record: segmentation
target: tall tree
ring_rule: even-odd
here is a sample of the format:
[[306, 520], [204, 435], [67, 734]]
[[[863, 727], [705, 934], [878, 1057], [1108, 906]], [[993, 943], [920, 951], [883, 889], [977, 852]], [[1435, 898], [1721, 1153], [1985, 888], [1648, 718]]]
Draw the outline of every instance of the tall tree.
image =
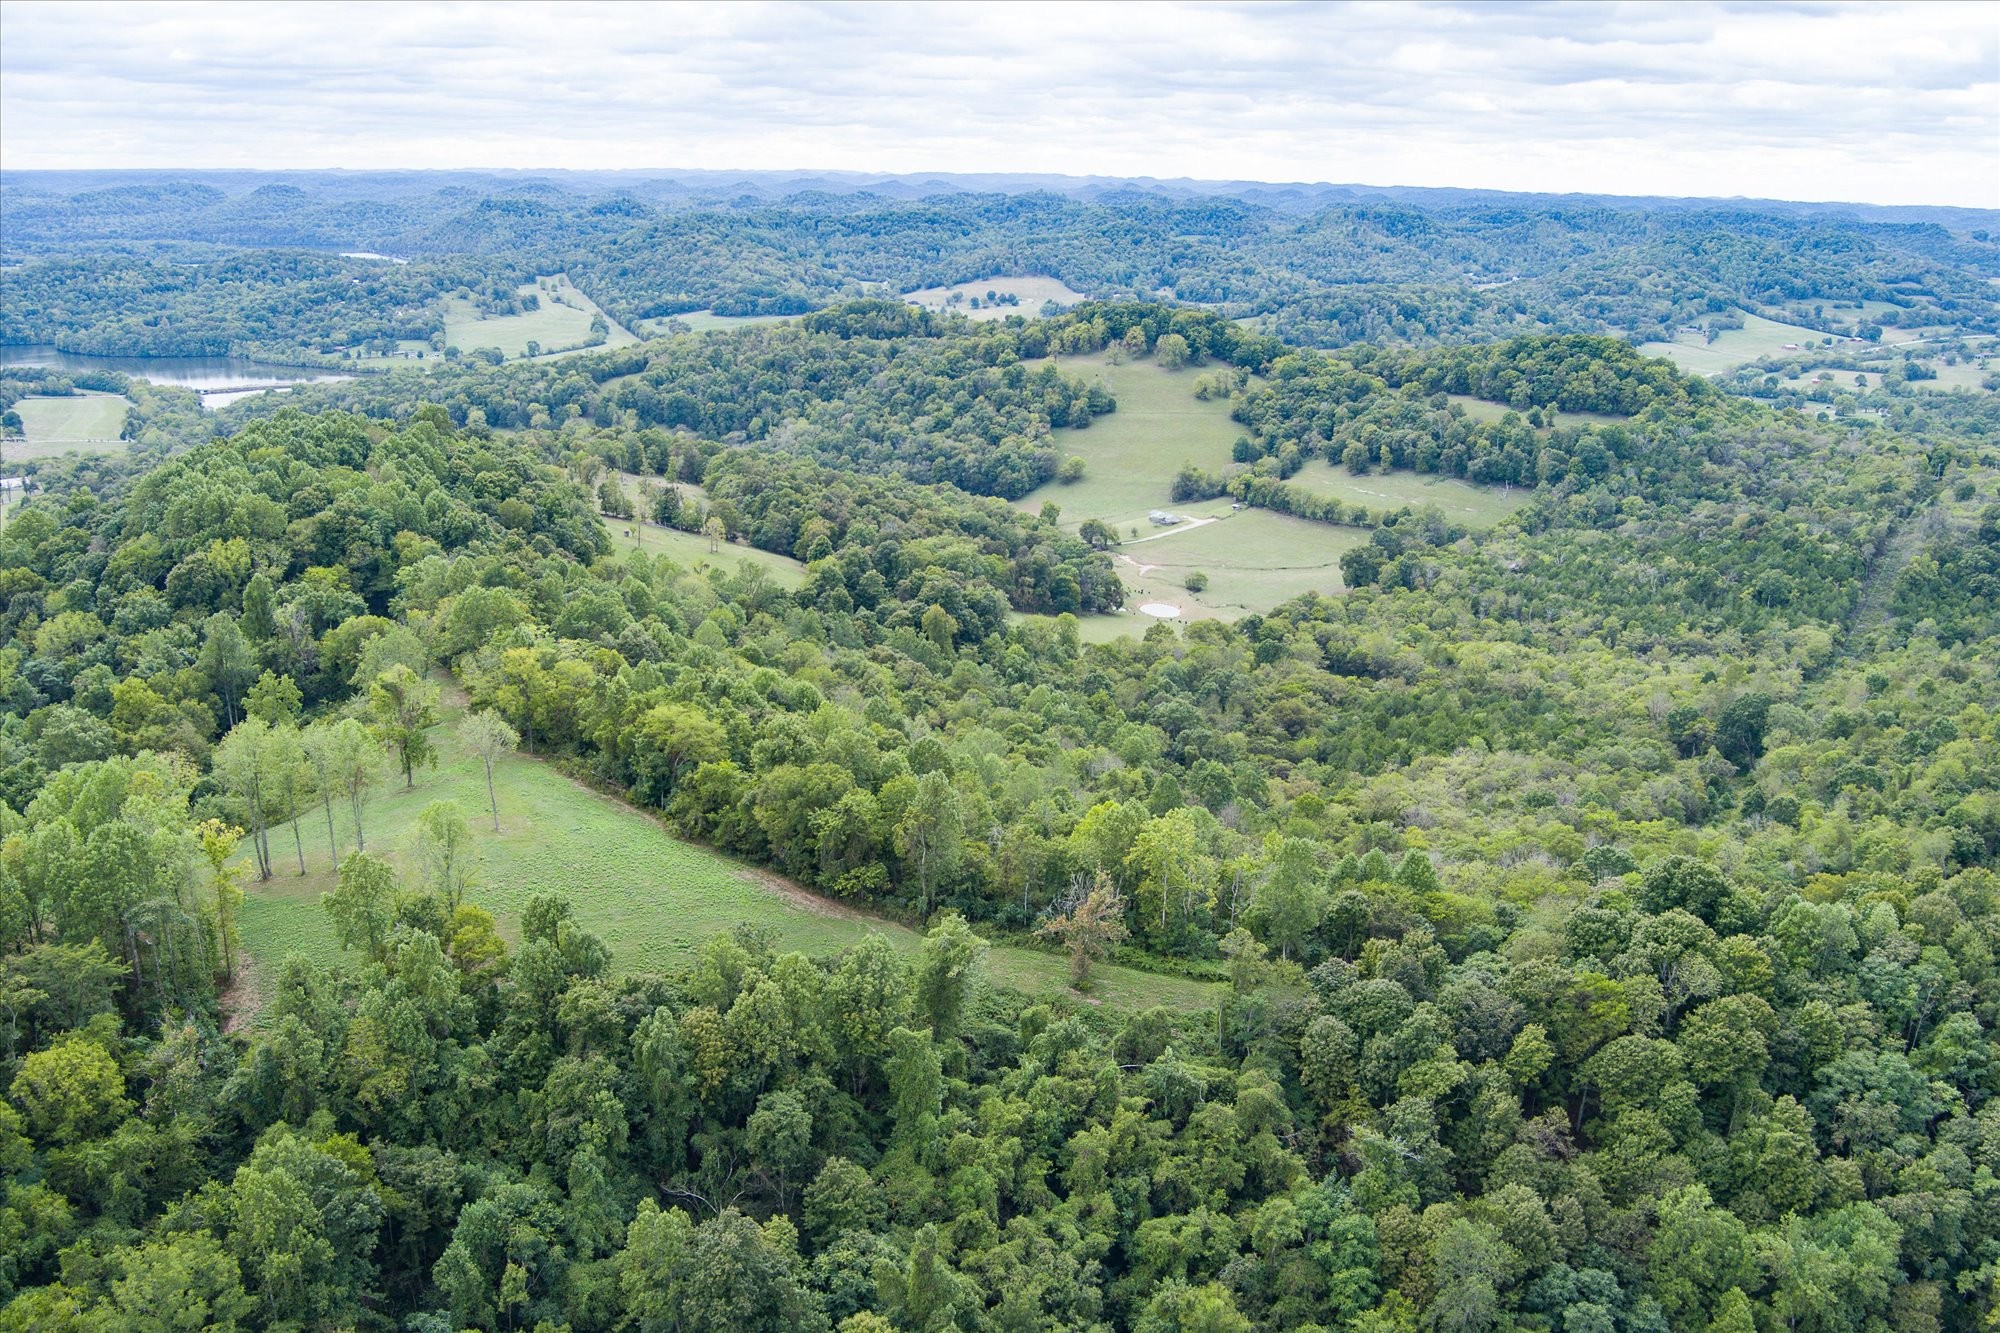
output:
[[471, 865], [472, 838], [462, 809], [455, 800], [439, 800], [427, 804], [417, 818], [416, 849], [425, 872], [426, 886], [444, 897], [455, 912], [472, 880]]
[[494, 832], [500, 832], [500, 826], [494, 777], [495, 765], [500, 755], [513, 751], [520, 741], [520, 736], [506, 720], [493, 710], [475, 710], [467, 713], [459, 725], [460, 738], [482, 762], [487, 785]]
[[266, 829], [267, 814], [278, 794], [272, 728], [260, 718], [248, 718], [233, 728], [217, 747], [213, 759], [213, 772], [225, 790], [237, 799], [245, 813], [260, 880], [269, 881], [273, 873]]
[[1080, 990], [1087, 989], [1092, 962], [1106, 955], [1128, 936], [1123, 917], [1125, 904], [1107, 873], [1100, 868], [1088, 889], [1074, 894], [1067, 910], [1044, 923], [1040, 932], [1062, 942], [1069, 957], [1072, 986]]
[[436, 763], [436, 753], [427, 731], [437, 721], [436, 706], [440, 692], [437, 684], [419, 675], [406, 664], [399, 663], [377, 675], [369, 688], [369, 707], [377, 736], [398, 756], [408, 789], [414, 789], [414, 767]]
[[227, 727], [235, 727], [241, 714], [240, 705], [245, 692], [257, 677], [256, 657], [233, 617], [218, 612], [204, 623], [202, 648], [197, 660], [197, 667], [223, 704]]
[[896, 851], [916, 870], [919, 917], [928, 918], [934, 889], [940, 880], [955, 872], [963, 857], [963, 813], [960, 798], [944, 772], [929, 772], [919, 779], [914, 797], [895, 830]]

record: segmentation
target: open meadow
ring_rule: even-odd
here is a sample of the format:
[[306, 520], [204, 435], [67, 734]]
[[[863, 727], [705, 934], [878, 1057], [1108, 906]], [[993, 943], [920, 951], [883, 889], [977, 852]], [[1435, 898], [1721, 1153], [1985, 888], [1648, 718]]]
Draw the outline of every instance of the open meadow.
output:
[[1533, 494], [1529, 489], [1481, 486], [1453, 478], [1401, 470], [1357, 475], [1344, 466], [1318, 457], [1307, 461], [1289, 481], [1318, 494], [1335, 496], [1348, 505], [1364, 505], [1374, 517], [1406, 507], [1436, 506], [1450, 521], [1472, 530], [1490, 529], [1524, 505]]
[[1213, 472], [1229, 465], [1232, 444], [1244, 431], [1231, 418], [1227, 399], [1197, 400], [1192, 388], [1202, 369], [1166, 371], [1149, 359], [1114, 364], [1101, 355], [1059, 361], [1063, 372], [1101, 383], [1116, 398], [1116, 410], [1082, 430], [1065, 430], [1056, 437], [1059, 449], [1085, 459], [1085, 478], [1073, 484], [1048, 483], [1015, 502], [1018, 508], [1034, 513], [1048, 500], [1060, 506], [1063, 526], [1073, 531], [1084, 519], [1097, 518], [1114, 526], [1123, 535], [1132, 525], [1144, 526], [1150, 510], [1171, 508], [1172, 479], [1182, 466], [1191, 463]]
[[684, 567], [699, 572], [713, 567], [733, 571], [745, 561], [765, 572], [773, 582], [790, 591], [804, 585], [806, 567], [797, 560], [741, 543], [724, 543], [718, 551], [711, 552], [709, 539], [699, 534], [685, 532], [652, 523], [606, 517], [605, 524], [620, 555], [639, 549], [653, 556], [667, 556]]
[[[477, 883], [469, 897], [494, 914], [509, 941], [517, 937], [519, 914], [532, 894], [558, 890], [571, 896], [582, 924], [606, 940], [621, 971], [677, 968], [704, 940], [744, 922], [769, 928], [782, 948], [824, 954], [877, 932], [902, 949], [915, 949], [921, 936], [902, 925], [858, 911], [676, 837], [645, 812], [576, 783], [536, 757], [509, 753], [495, 767], [502, 832], [493, 833], [483, 768], [450, 728], [460, 710], [447, 707], [447, 722], [430, 733], [440, 752], [437, 767], [421, 771], [413, 791], [387, 770], [363, 809], [363, 831], [370, 850], [385, 855], [409, 877], [414, 873], [413, 831], [418, 813], [430, 802], [448, 798], [460, 803], [475, 834]], [[307, 873], [300, 876], [292, 829], [281, 825], [270, 832], [275, 878], [263, 885], [246, 875], [240, 926], [243, 948], [266, 977], [293, 951], [325, 964], [342, 954], [320, 896], [334, 886], [324, 812], [312, 807], [299, 822]], [[1217, 989], [1209, 983], [1103, 966], [1096, 971], [1093, 997], [1105, 1003], [1138, 1008], [1159, 1004], [1188, 1008], [1210, 1003]], [[993, 982], [1043, 997], [1069, 993], [1065, 960], [1052, 954], [1000, 944], [989, 952], [987, 970]], [[336, 807], [335, 820], [343, 853], [354, 849], [353, 828], [345, 811]], [[249, 866], [247, 848], [237, 862]]]
[[0, 443], [0, 457], [13, 461], [56, 456], [69, 451], [100, 452], [123, 449], [127, 443], [119, 438], [131, 403], [119, 394], [80, 392], [73, 395], [21, 398], [13, 407], [23, 422], [23, 438]]
[[541, 305], [535, 310], [508, 316], [484, 316], [470, 299], [454, 295], [445, 298], [446, 341], [468, 354], [481, 347], [497, 348], [509, 361], [529, 356], [528, 342], [537, 343], [536, 355], [544, 357], [585, 347], [593, 318], [603, 316], [610, 329], [604, 347], [631, 345], [639, 339], [602, 313], [601, 309], [562, 274], [541, 277], [518, 288], [520, 296], [536, 295]]
[[[1185, 524], [1125, 544], [1114, 552], [1114, 565], [1127, 590], [1126, 612], [1134, 633], [1142, 633], [1152, 619], [1197, 620], [1233, 620], [1254, 612], [1263, 612], [1309, 591], [1332, 596], [1345, 590], [1337, 561], [1343, 552], [1370, 540], [1365, 530], [1324, 524], [1255, 508], [1231, 512], [1225, 506], [1223, 514], [1203, 520], [1197, 508], [1174, 511], [1197, 515]], [[1189, 574], [1206, 574], [1207, 586], [1197, 593], [1185, 587]], [[1145, 611], [1148, 606], [1174, 609], [1171, 613]]]
[[[927, 288], [904, 293], [903, 300], [936, 311], [955, 311], [977, 321], [999, 320], [1015, 314], [1037, 317], [1046, 302], [1053, 301], [1060, 306], [1067, 307], [1089, 299], [1056, 278], [1028, 275], [1024, 276], [998, 276], [968, 281], [950, 286]], [[988, 303], [988, 293], [1001, 298], [1014, 297], [1017, 303], [1002, 301]]]
[[1680, 333], [1673, 342], [1650, 341], [1638, 348], [1644, 355], [1663, 356], [1675, 362], [1682, 370], [1701, 375], [1716, 375], [1763, 357], [1822, 344], [1827, 335], [1818, 330], [1778, 322], [1744, 312], [1744, 328], [1723, 331], [1711, 342], [1701, 333]]
[[654, 319], [638, 321], [634, 330], [648, 337], [664, 336], [673, 331], [671, 326], [678, 323], [694, 333], [717, 332], [778, 323], [794, 317], [786, 315], [746, 315], [742, 316], [720, 315], [705, 309]]
[[[1341, 553], [1369, 539], [1364, 529], [1327, 525], [1259, 509], [1236, 510], [1228, 497], [1175, 504], [1171, 499], [1173, 476], [1187, 463], [1213, 472], [1229, 467], [1233, 442], [1243, 433], [1224, 399], [1198, 400], [1192, 389], [1202, 370], [1165, 371], [1150, 360], [1117, 363], [1099, 356], [1063, 361], [1064, 369], [1103, 384], [1117, 398], [1117, 410], [1084, 430], [1063, 432], [1060, 447], [1085, 459], [1085, 477], [1074, 484], [1050, 483], [1015, 503], [1031, 513], [1050, 500], [1060, 508], [1062, 525], [1073, 532], [1086, 518], [1107, 521], [1123, 544], [1113, 552], [1114, 565], [1129, 594], [1121, 615], [1085, 618], [1079, 625], [1084, 639], [1097, 642], [1143, 632], [1154, 618], [1236, 620], [1312, 590], [1331, 595], [1344, 589], [1337, 564]], [[1359, 476], [1316, 459], [1293, 480], [1375, 512], [1434, 503], [1452, 519], [1470, 528], [1489, 528], [1527, 501], [1528, 495], [1409, 473]], [[1156, 527], [1147, 516], [1162, 509], [1184, 520], [1178, 526]], [[1209, 576], [1206, 589], [1190, 593], [1184, 579], [1196, 571]], [[1174, 610], [1164, 617], [1149, 617], [1138, 608], [1148, 603]]]

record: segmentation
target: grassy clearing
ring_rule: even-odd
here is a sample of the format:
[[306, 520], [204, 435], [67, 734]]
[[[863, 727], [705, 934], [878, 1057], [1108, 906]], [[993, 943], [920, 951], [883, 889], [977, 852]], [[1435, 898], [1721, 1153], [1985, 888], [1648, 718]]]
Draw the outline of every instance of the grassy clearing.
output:
[[119, 394], [81, 392], [69, 396], [21, 398], [13, 407], [23, 422], [23, 438], [0, 447], [0, 454], [10, 461], [49, 457], [73, 450], [105, 452], [124, 449], [127, 443], [119, 438], [130, 402]]
[[[997, 321], [1014, 314], [1038, 317], [1044, 302], [1053, 301], [1065, 307], [1087, 300], [1087, 296], [1070, 288], [1059, 279], [1043, 276], [995, 276], [944, 287], [933, 287], [905, 293], [903, 300], [937, 311], [953, 310], [977, 321]], [[985, 304], [989, 292], [1001, 297], [1012, 296], [1018, 298], [1018, 304]], [[980, 300], [979, 309], [972, 306], [974, 299]]]
[[1705, 375], [1722, 373], [1765, 356], [1775, 356], [1793, 350], [1818, 345], [1827, 335], [1818, 330], [1782, 323], [1744, 313], [1744, 328], [1722, 332], [1712, 343], [1701, 333], [1682, 333], [1672, 342], [1647, 342], [1638, 349], [1646, 355], [1667, 357], [1687, 372]]
[[373, 370], [417, 367], [422, 368], [430, 366], [433, 361], [442, 361], [442, 355], [434, 350], [429, 342], [422, 340], [404, 339], [398, 341], [396, 351], [389, 353], [366, 353], [354, 358], [352, 363], [359, 368]]
[[[1079, 637], [1082, 642], [1089, 644], [1109, 643], [1122, 637], [1140, 637], [1152, 621], [1133, 610], [1117, 613], [1077, 616]], [[1041, 623], [1053, 628], [1056, 621], [1055, 617], [1009, 612], [1009, 623]]]
[[[1232, 620], [1254, 612], [1261, 613], [1309, 591], [1335, 596], [1346, 589], [1337, 564], [1342, 553], [1369, 540], [1365, 531], [1313, 522], [1259, 509], [1227, 512], [1207, 523], [1192, 523], [1126, 544], [1113, 555], [1116, 569], [1128, 592], [1126, 615], [1137, 635], [1155, 618], [1139, 609], [1150, 603], [1175, 607], [1175, 620]], [[1209, 585], [1198, 594], [1184, 587], [1189, 573], [1206, 573]]]
[[[1054, 501], [1062, 511], [1064, 525], [1071, 529], [1089, 517], [1104, 520], [1123, 533], [1132, 525], [1145, 526], [1148, 511], [1171, 507], [1172, 477], [1190, 462], [1212, 472], [1229, 465], [1232, 444], [1244, 431], [1230, 419], [1227, 400], [1197, 401], [1191, 389], [1201, 370], [1165, 371], [1149, 360], [1111, 364], [1102, 355], [1062, 361], [1063, 371], [1102, 383], [1116, 397], [1117, 410], [1081, 431], [1061, 431], [1056, 440], [1061, 451], [1085, 458], [1086, 477], [1070, 486], [1052, 482], [1016, 502], [1018, 508], [1037, 513], [1044, 501]], [[1176, 512], [1194, 512], [1197, 507], [1174, 507]]]
[[653, 524], [607, 518], [605, 522], [617, 551], [622, 555], [638, 549], [656, 557], [664, 555], [697, 573], [715, 567], [732, 571], [745, 561], [764, 571], [774, 582], [790, 591], [803, 585], [806, 571], [802, 562], [746, 545], [730, 543], [711, 554], [709, 538]]
[[[543, 357], [584, 348], [589, 337], [592, 319], [604, 312], [562, 274], [542, 277], [521, 286], [518, 294], [538, 296], [541, 308], [518, 315], [486, 318], [467, 297], [451, 296], [445, 299], [446, 341], [467, 353], [482, 347], [496, 348], [510, 360], [528, 356], [527, 342], [535, 341]], [[639, 339], [605, 315], [610, 331], [605, 347], [625, 346]]]
[[1476, 531], [1491, 528], [1520, 508], [1531, 496], [1524, 488], [1503, 489], [1476, 485], [1456, 479], [1405, 471], [1356, 476], [1345, 467], [1312, 458], [1291, 479], [1291, 483], [1321, 494], [1337, 496], [1343, 503], [1365, 505], [1374, 516], [1406, 506], [1417, 508], [1434, 504], [1452, 521]]
[[1947, 364], [1938, 358], [1927, 358], [1923, 363], [1936, 371], [1936, 379], [1916, 382], [1914, 386], [1919, 389], [1928, 388], [1944, 390], [1965, 389], [1986, 392], [1984, 381], [1995, 372], [1994, 358], [1982, 358], [1977, 361], [1960, 360], [1956, 365]]
[[[1072, 485], [1049, 484], [1015, 503], [1033, 513], [1046, 501], [1056, 502], [1070, 531], [1089, 517], [1109, 522], [1125, 544], [1113, 554], [1117, 572], [1128, 590], [1127, 610], [1118, 616], [1088, 618], [1081, 627], [1085, 638], [1097, 642], [1144, 632], [1153, 619], [1137, 609], [1147, 602], [1175, 607], [1177, 620], [1232, 619], [1271, 607], [1310, 590], [1330, 594], [1343, 590], [1337, 563], [1341, 553], [1367, 539], [1366, 533], [1258, 510], [1235, 511], [1229, 498], [1178, 504], [1171, 502], [1172, 478], [1188, 462], [1211, 471], [1228, 467], [1233, 443], [1242, 432], [1224, 400], [1197, 401], [1191, 389], [1201, 370], [1165, 371], [1149, 360], [1114, 364], [1099, 356], [1064, 362], [1066, 370], [1097, 379], [1117, 397], [1118, 410], [1084, 430], [1062, 434], [1060, 448], [1086, 459], [1085, 479]], [[1187, 520], [1179, 527], [1156, 528], [1146, 515], [1165, 508]], [[1187, 574], [1198, 571], [1209, 575], [1209, 587], [1191, 594], [1183, 585]]]
[[[1830, 389], [1864, 393], [1880, 387], [1884, 370], [1892, 364], [1903, 364], [1899, 359], [1894, 362], [1865, 363], [1863, 369], [1840, 367], [1812, 366], [1797, 375], [1781, 377], [1780, 383], [1784, 388], [1808, 391], [1823, 385]], [[1936, 373], [1936, 378], [1911, 381], [1908, 386], [1917, 392], [1966, 390], [1986, 393], [1985, 380], [1994, 373], [1996, 358], [1961, 359], [1957, 365], [1948, 364], [1940, 357], [1917, 357], [1916, 364], [1928, 367]], [[1856, 385], [1856, 375], [1866, 378], [1866, 385]]]
[[780, 315], [760, 315], [738, 316], [718, 315], [708, 310], [699, 310], [659, 319], [640, 321], [636, 328], [647, 337], [664, 336], [673, 330], [669, 327], [677, 323], [696, 333], [724, 331], [777, 323], [793, 317]]
[[[1549, 423], [1540, 429], [1544, 435], [1559, 427], [1576, 427], [1588, 424], [1612, 424], [1626, 419], [1614, 414], [1588, 411], [1567, 411], [1551, 408], [1544, 408], [1544, 419]], [[1462, 394], [1452, 394], [1447, 397], [1462, 408], [1469, 417], [1480, 422], [1497, 423], [1511, 414], [1522, 415], [1508, 405]]]
[[[432, 733], [441, 750], [438, 768], [425, 771], [412, 792], [390, 777], [364, 807], [364, 828], [370, 847], [412, 874], [412, 830], [420, 809], [435, 799], [458, 800], [478, 835], [480, 881], [471, 898], [494, 913], [508, 939], [516, 938], [519, 914], [533, 893], [557, 890], [571, 895], [582, 923], [605, 939], [620, 970], [675, 969], [710, 936], [744, 922], [767, 926], [783, 948], [822, 953], [856, 943], [872, 931], [909, 950], [920, 938], [906, 927], [848, 908], [675, 837], [643, 812], [574, 783], [540, 760], [518, 754], [505, 757], [495, 771], [503, 831], [492, 834], [482, 767], [457, 741], [448, 726]], [[300, 876], [289, 826], [272, 832], [277, 875], [268, 885], [249, 881], [240, 919], [243, 948], [266, 976], [292, 951], [327, 963], [341, 953], [319, 896], [333, 886], [324, 815], [313, 809], [301, 823], [307, 873]], [[1213, 1002], [1213, 985], [1119, 968], [1103, 968], [1095, 995], [1104, 1002], [1132, 1008], [1160, 1004], [1191, 1008]], [[994, 982], [1045, 997], [1067, 992], [1065, 963], [1059, 957], [998, 945], [989, 954], [988, 971]], [[353, 850], [352, 828], [336, 810], [343, 850]]]

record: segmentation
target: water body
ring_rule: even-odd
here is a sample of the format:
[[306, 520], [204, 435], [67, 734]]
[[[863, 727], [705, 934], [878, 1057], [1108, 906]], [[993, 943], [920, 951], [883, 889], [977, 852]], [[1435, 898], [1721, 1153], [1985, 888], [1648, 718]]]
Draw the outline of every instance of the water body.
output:
[[[60, 351], [50, 346], [0, 346], [0, 366], [48, 367], [74, 373], [111, 371], [158, 384], [189, 388], [202, 394], [204, 406], [212, 410], [254, 393], [306, 383], [349, 379], [353, 376], [336, 372], [259, 362], [239, 357], [152, 357], [94, 356]], [[216, 393], [223, 388], [242, 392]]]

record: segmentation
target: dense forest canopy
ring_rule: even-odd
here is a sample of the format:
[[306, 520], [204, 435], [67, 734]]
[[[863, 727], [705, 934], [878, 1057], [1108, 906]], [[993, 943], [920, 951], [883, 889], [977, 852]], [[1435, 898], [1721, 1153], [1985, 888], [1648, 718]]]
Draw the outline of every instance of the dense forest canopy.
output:
[[[0, 377], [4, 405], [85, 388], [130, 394], [127, 455], [39, 459], [0, 542], [0, 1328], [1321, 1330], [1594, 1333], [1976, 1333], [2000, 1311], [2000, 425], [1993, 395], [1897, 392], [1836, 403], [1687, 375], [1620, 338], [1722, 304], [1851, 295], [1990, 321], [1991, 244], [1961, 223], [1459, 198], [1264, 200], [1169, 194], [613, 198], [578, 188], [139, 184], [26, 193], [8, 177], [7, 340], [203, 338], [201, 350], [426, 333], [426, 292], [511, 301], [516, 277], [565, 271], [622, 320], [703, 308], [798, 312], [789, 322], [495, 366], [456, 361], [304, 387], [201, 415], [187, 394], [27, 368]], [[1229, 460], [1174, 481], [1343, 541], [1340, 584], [1239, 615], [1088, 641], [1126, 598], [1112, 532], [1061, 514], [1075, 446], [1122, 409], [1068, 357], [1176, 362], [1240, 435]], [[747, 865], [783, 893], [880, 928], [840, 952], [785, 951], [756, 919], [680, 952], [616, 950], [589, 878], [502, 912], [478, 874], [501, 762], [530, 763]], [[1031, 269], [1099, 295], [1176, 295], [975, 324], [869, 291]], [[1348, 476], [1508, 486], [1527, 502], [1487, 528], [1420, 501], [1337, 502], [1300, 478], [1331, 463]], [[324, 849], [333, 958], [249, 953], [242, 920], [304, 874]], [[1030, 996], [988, 971], [1000, 948], [1060, 954], [1072, 984]], [[1125, 1005], [1095, 980], [1107, 963], [1188, 985], [1194, 1004]], [[478, 809], [434, 796], [446, 742], [487, 776]], [[672, 937], [676, 883], [646, 912]], [[314, 251], [399, 250], [408, 266]]]

